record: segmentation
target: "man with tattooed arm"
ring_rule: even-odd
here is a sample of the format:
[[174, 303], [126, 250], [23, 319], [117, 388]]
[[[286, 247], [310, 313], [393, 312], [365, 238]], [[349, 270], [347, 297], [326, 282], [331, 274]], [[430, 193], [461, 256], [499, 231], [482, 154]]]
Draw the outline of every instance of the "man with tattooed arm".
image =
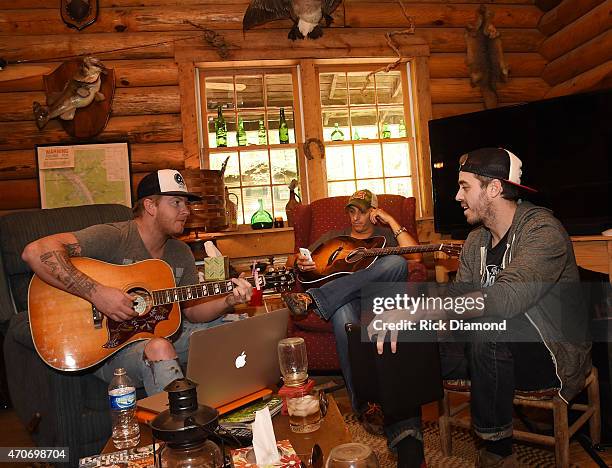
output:
[[[115, 264], [129, 264], [147, 259], [162, 259], [172, 267], [177, 286], [187, 286], [199, 282], [193, 255], [186, 244], [174, 238], [182, 233], [189, 211], [188, 201], [200, 200], [199, 196], [189, 192], [180, 173], [174, 170], [166, 169], [149, 174], [140, 181], [137, 190], [137, 201], [133, 209], [134, 220], [92, 226], [76, 232], [61, 233], [42, 238], [27, 245], [22, 254], [23, 259], [41, 279], [53, 286], [80, 297], [92, 303], [97, 310], [111, 319], [120, 322], [133, 318], [138, 314], [133, 307], [133, 298], [119, 289], [103, 285], [79, 270], [72, 264], [71, 257], [89, 257]], [[94, 372], [105, 381], [110, 382], [115, 368], [124, 367], [137, 386], [144, 386], [148, 395], [160, 392], [168, 383], [183, 376], [181, 365], [186, 365], [189, 336], [195, 331], [220, 324], [222, 315], [232, 310], [234, 305], [250, 301], [252, 286], [242, 278], [234, 278], [235, 289], [228, 295], [209, 300], [202, 299], [187, 301], [182, 304], [183, 321], [181, 334], [173, 344], [165, 338], [156, 338], [131, 344], [115, 354]]]

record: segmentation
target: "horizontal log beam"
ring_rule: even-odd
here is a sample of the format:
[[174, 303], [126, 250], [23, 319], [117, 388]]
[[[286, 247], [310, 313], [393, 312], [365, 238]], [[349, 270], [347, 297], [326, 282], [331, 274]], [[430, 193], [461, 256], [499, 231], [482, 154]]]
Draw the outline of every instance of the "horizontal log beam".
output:
[[[469, 79], [453, 78], [445, 79], [430, 79], [430, 89], [432, 104], [449, 103], [479, 103], [483, 100], [479, 87], [472, 87]], [[497, 93], [499, 101], [510, 103], [534, 101], [542, 98], [550, 88], [545, 81], [539, 78], [515, 78], [506, 83], [498, 83]]]
[[[158, 87], [124, 88], [116, 89], [112, 105], [112, 116], [120, 116], [155, 114], [180, 114], [180, 98], [178, 86], [156, 86]], [[5, 103], [0, 109], [0, 121], [25, 121], [34, 120], [32, 105], [35, 100], [45, 105], [47, 96], [41, 91], [36, 92], [24, 92], [0, 93], [0, 102]]]
[[[99, 4], [101, 8], [119, 7], [141, 7], [164, 6], [174, 5], [179, 6], [216, 6], [221, 3], [226, 4], [236, 4], [243, 5], [245, 9], [250, 0], [224, 0], [221, 2], [218, 0], [99, 0]], [[27, 9], [44, 8], [57, 10], [58, 6], [54, 2], [47, 0], [19, 0], [18, 7], [22, 9]], [[421, 3], [428, 3], [437, 4], [441, 3], [460, 4], [480, 4], [483, 0], [425, 0]], [[352, 3], [395, 3], [395, 0], [362, 0], [348, 0]], [[503, 0], [503, 4], [521, 4], [532, 5], [535, 0]], [[2, 2], [0, 5], [0, 10], [4, 10], [15, 9], [15, 2]]]
[[[484, 103], [454, 103], [452, 104], [435, 104], [432, 106], [433, 110], [433, 119], [441, 118], [468, 113], [484, 110]], [[502, 107], [515, 105], [518, 103], [508, 102], [500, 102], [497, 107]]]
[[[141, 7], [119, 7], [101, 8], [96, 22], [86, 28], [87, 33], [199, 31], [192, 23], [196, 24], [203, 28], [218, 30], [242, 30], [242, 21], [247, 5], [218, 2], [216, 6], [209, 5], [187, 6], [170, 5]], [[67, 28], [63, 22], [58, 20], [59, 11], [51, 9], [16, 9], [0, 11], [0, 34], [24, 35], [43, 34], [70, 34], [81, 35], [76, 29]], [[292, 20], [271, 21], [258, 27], [268, 29], [291, 29]], [[332, 27], [340, 27], [344, 25], [344, 8], [334, 10]]]
[[[466, 5], [456, 4], [451, 5], [403, 2], [407, 12], [412, 17], [416, 27], [464, 27], [475, 22], [478, 15], [479, 4]], [[358, 28], [371, 27], [380, 27], [400, 28], [407, 27], [409, 23], [398, 2], [389, 3], [367, 2], [347, 2], [345, 6], [345, 26]], [[541, 10], [532, 5], [491, 5], [487, 6], [493, 14], [493, 24], [499, 28], [536, 28], [542, 14]]]
[[[111, 117], [104, 131], [95, 137], [96, 141], [106, 142], [119, 141], [128, 141], [132, 143], [177, 142], [182, 141], [182, 131], [180, 115], [174, 114], [170, 115], [158, 115]], [[39, 144], [67, 143], [78, 143], [79, 141], [69, 136], [63, 129], [58, 121], [52, 119], [43, 130], [39, 131], [33, 122], [6, 122], [0, 123], [0, 150], [27, 149]]]
[[[466, 63], [466, 54], [460, 53], [433, 53], [429, 59], [430, 78], [438, 78], [469, 77], [469, 73]], [[509, 66], [511, 77], [540, 77], [547, 62], [539, 53], [505, 53], [504, 57]]]
[[556, 85], [597, 66], [609, 59], [612, 48], [612, 30], [609, 30], [602, 34], [574, 49], [566, 54], [547, 64], [542, 74], [542, 78], [552, 85]]
[[544, 57], [550, 61], [559, 57], [604, 32], [609, 30], [612, 26], [612, 0], [607, 0], [559, 31], [545, 39], [541, 46], [539, 51]]
[[568, 80], [550, 89], [546, 96], [547, 98], [561, 96], [602, 89], [609, 89], [612, 85], [612, 59], [602, 64]]
[[544, 14], [539, 21], [538, 29], [547, 36], [549, 36], [560, 30], [585, 14], [605, 0], [563, 0], [558, 6]]
[[[142, 60], [104, 60], [104, 65], [115, 70], [115, 87], [167, 86], [178, 85], [178, 68], [173, 59], [144, 59]], [[51, 73], [60, 66], [62, 62], [53, 62], [51, 63], [21, 64], [12, 64], [0, 73], [0, 92], [37, 91], [44, 90], [43, 75]]]
[[[206, 44], [201, 34], [194, 32], [168, 33], [109, 33], [91, 34], [87, 33], [59, 35], [21, 36], [6, 37], [0, 53], [6, 60], [51, 61], [59, 57], [92, 54], [103, 60], [163, 58], [174, 57], [174, 51], [207, 50], [215, 52], [215, 61], [220, 60], [214, 49]], [[245, 49], [258, 49], [261, 58], [262, 51], [270, 55], [291, 57], [297, 55], [293, 51], [300, 50], [299, 55], [317, 58], [322, 50], [335, 50], [345, 54], [353, 48], [370, 48], [379, 44], [391, 51], [386, 43], [385, 34], [389, 30], [384, 28], [336, 28], [326, 30], [324, 41], [291, 41], [276, 31], [268, 30], [252, 30], [243, 35], [242, 31], [219, 31], [229, 45], [231, 59], [237, 59]], [[432, 52], [463, 52], [466, 48], [463, 28], [419, 28], [416, 38], [396, 36], [398, 44], [414, 44], [419, 41], [430, 47]], [[545, 37], [536, 29], [500, 29], [504, 52], [535, 52]], [[180, 61], [189, 61], [183, 56]]]
[[[130, 152], [131, 173], [150, 172], [161, 169], [184, 169], [183, 148], [181, 142], [169, 143], [133, 144], [129, 146]], [[0, 151], [0, 180], [27, 179], [37, 177], [37, 170], [35, 150], [30, 148], [19, 150]]]

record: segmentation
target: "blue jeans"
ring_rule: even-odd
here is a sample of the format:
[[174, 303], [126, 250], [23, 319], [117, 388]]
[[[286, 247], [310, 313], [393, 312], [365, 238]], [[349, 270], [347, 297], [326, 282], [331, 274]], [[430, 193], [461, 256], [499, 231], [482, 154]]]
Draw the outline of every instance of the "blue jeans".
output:
[[[481, 439], [493, 441], [512, 436], [512, 419], [514, 390], [519, 389], [532, 390], [559, 387], [560, 383], [556, 376], [553, 361], [543, 343], [539, 342], [523, 343], [508, 343], [501, 341], [472, 341], [467, 343], [443, 342], [439, 344], [442, 376], [445, 379], [471, 379], [471, 418], [474, 431]], [[411, 418], [391, 423], [384, 428], [391, 449], [406, 436], [415, 435], [420, 439], [420, 418]]]
[[361, 293], [363, 287], [372, 283], [393, 283], [406, 281], [408, 272], [406, 260], [400, 256], [392, 255], [380, 257], [368, 268], [348, 275], [342, 276], [318, 288], [313, 288], [306, 290], [316, 305], [318, 314], [325, 320], [332, 321], [336, 342], [336, 346], [341, 368], [346, 384], [348, 394], [354, 409], [359, 410], [353, 390], [348, 352], [348, 342], [344, 326], [348, 323], [361, 323]]
[[179, 337], [173, 344], [177, 354], [176, 359], [151, 362], [144, 359], [144, 349], [148, 340], [144, 340], [133, 343], [120, 350], [95, 372], [96, 376], [108, 383], [112, 380], [115, 368], [124, 367], [127, 373], [137, 388], [144, 386], [147, 395], [152, 395], [163, 391], [164, 387], [176, 379], [185, 377], [183, 371], [186, 367], [188, 356], [189, 337], [196, 331], [209, 328], [223, 324], [223, 316], [212, 321], [203, 323], [191, 323], [183, 318], [182, 325], [182, 331]]

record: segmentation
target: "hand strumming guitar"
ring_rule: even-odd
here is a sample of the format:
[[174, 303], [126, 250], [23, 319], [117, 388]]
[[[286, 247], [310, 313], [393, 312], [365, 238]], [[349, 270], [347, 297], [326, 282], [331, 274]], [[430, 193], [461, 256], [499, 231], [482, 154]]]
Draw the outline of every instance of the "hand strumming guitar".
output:
[[133, 307], [133, 297], [117, 288], [105, 286], [101, 284], [97, 284], [92, 295], [92, 302], [98, 311], [105, 315], [109, 318], [117, 322], [122, 322], [136, 317], [138, 314]]

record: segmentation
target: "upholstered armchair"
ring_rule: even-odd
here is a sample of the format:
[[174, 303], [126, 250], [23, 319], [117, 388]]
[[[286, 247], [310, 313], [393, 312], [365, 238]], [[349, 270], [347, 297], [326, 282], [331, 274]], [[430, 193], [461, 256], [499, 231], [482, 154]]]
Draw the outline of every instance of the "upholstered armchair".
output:
[[[301, 247], [307, 247], [328, 231], [342, 229], [350, 226], [350, 222], [345, 210], [347, 199], [346, 195], [317, 200], [308, 205], [298, 205], [294, 212], [294, 226], [295, 252]], [[331, 323], [323, 321], [314, 313], [310, 313], [305, 319], [291, 322], [289, 332], [290, 336], [299, 336], [304, 338], [308, 350], [309, 370], [324, 371], [336, 370], [340, 368], [336, 351], [335, 340]], [[415, 216], [415, 197], [408, 198], [398, 195], [378, 195], [379, 206], [393, 216], [400, 225], [404, 226], [413, 237], [418, 240]], [[408, 281], [419, 282], [426, 280], [426, 266], [422, 263], [414, 262], [409, 264], [409, 270]]]

